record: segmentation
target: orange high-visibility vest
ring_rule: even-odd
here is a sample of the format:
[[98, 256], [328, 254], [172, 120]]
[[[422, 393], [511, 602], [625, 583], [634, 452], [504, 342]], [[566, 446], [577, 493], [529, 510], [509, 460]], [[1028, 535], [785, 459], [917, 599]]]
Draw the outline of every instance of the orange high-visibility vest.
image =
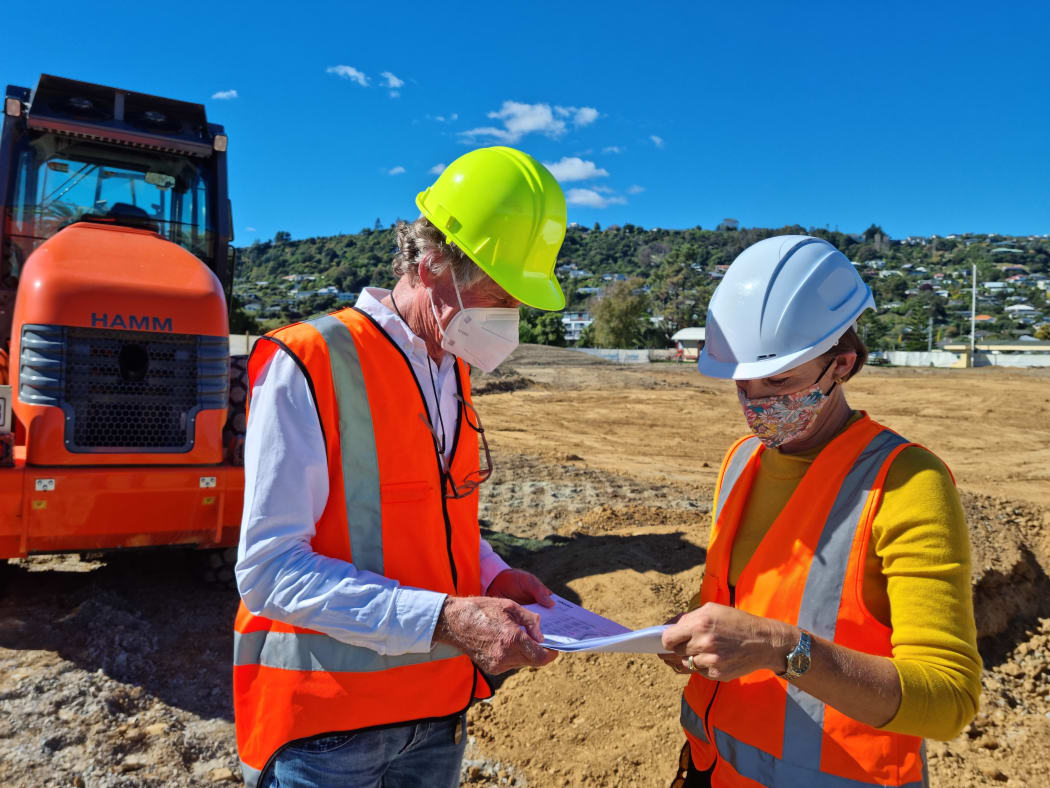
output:
[[[478, 495], [446, 500], [443, 493], [444, 478], [424, 399], [407, 358], [378, 325], [364, 313], [353, 308], [278, 330], [257, 342], [248, 365], [252, 385], [275, 352], [289, 352], [304, 373], [313, 393], [327, 450], [329, 496], [311, 545], [315, 551], [412, 586], [460, 596], [480, 595]], [[237, 744], [247, 785], [255, 785], [269, 760], [287, 743], [317, 735], [446, 716], [464, 710], [474, 697], [488, 697], [490, 690], [467, 655], [442, 643], [429, 652], [385, 656], [367, 648], [349, 645], [323, 634], [251, 614], [242, 602], [235, 621], [234, 696]], [[458, 482], [479, 468], [477, 436], [465, 422], [462, 405], [450, 462], [451, 479]], [[461, 398], [470, 403], [468, 369], [457, 359], [457, 384]]]
[[[891, 628], [871, 616], [863, 602], [862, 585], [872, 522], [880, 506], [887, 470], [900, 451], [913, 444], [863, 415], [820, 452], [747, 564], [733, 590], [728, 581], [732, 545], [764, 448], [756, 437], [743, 438], [730, 449], [722, 465], [715, 496], [714, 521], [700, 601], [733, 606], [756, 615], [788, 622], [845, 647], [880, 656], [891, 656]], [[683, 692], [681, 719], [697, 769], [712, 769], [712, 786], [775, 786], [779, 788], [862, 788], [870, 785], [919, 787], [925, 784], [925, 762], [922, 739], [879, 730], [852, 719], [765, 669], [729, 682], [716, 682], [694, 674]]]

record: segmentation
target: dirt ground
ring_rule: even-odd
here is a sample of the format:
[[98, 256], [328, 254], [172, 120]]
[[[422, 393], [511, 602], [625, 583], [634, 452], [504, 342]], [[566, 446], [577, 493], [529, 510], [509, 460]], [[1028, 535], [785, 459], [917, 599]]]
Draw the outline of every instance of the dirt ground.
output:
[[[511, 563], [535, 571], [557, 592], [630, 627], [652, 626], [684, 608], [702, 578], [713, 481], [724, 450], [745, 428], [731, 385], [701, 378], [692, 366], [620, 367], [575, 352], [525, 347], [495, 374], [475, 379], [476, 400], [492, 449], [497, 472], [482, 489], [481, 517], [486, 536]], [[175, 550], [91, 559], [36, 557], [10, 566], [7, 588], [0, 598], [0, 784], [15, 786], [185, 786], [238, 783], [229, 683], [234, 594], [199, 586], [186, 553]], [[976, 615], [986, 669], [981, 713], [956, 741], [928, 744], [932, 784], [941, 786], [1050, 785], [1050, 578], [1050, 371], [868, 369], [847, 388], [850, 403], [937, 452], [956, 473], [971, 529]], [[622, 655], [564, 655], [544, 669], [506, 676], [493, 700], [472, 708], [464, 785], [571, 786], [663, 786], [669, 782], [683, 737], [676, 720], [682, 679], [653, 657]]]

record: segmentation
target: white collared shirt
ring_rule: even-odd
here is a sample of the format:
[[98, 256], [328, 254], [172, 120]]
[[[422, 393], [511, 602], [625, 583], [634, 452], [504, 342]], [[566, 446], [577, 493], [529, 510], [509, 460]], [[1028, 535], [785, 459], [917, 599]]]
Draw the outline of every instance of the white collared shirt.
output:
[[[252, 390], [245, 446], [245, 495], [236, 574], [238, 589], [247, 608], [254, 614], [322, 632], [338, 640], [389, 655], [429, 651], [436, 622], [446, 595], [438, 592], [403, 586], [394, 580], [355, 567], [352, 563], [318, 554], [310, 546], [329, 494], [325, 445], [308, 382], [290, 355], [277, 351], [260, 372]], [[425, 345], [394, 312], [380, 302], [390, 291], [367, 287], [355, 305], [375, 320], [408, 357], [434, 425], [444, 424], [446, 460], [453, 443], [458, 407], [454, 357], [447, 353], [436, 366], [427, 353]], [[482, 538], [480, 545], [481, 586], [484, 590], [507, 565]], [[434, 390], [442, 419], [436, 418]]]

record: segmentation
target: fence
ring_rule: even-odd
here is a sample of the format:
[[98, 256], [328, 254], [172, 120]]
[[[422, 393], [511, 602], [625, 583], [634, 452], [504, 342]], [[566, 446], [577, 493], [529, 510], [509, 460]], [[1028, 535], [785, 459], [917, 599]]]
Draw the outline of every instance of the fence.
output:
[[[948, 351], [919, 352], [915, 351], [884, 351], [871, 353], [873, 358], [881, 358], [890, 364], [896, 366], [910, 366], [952, 368], [965, 368], [967, 364], [967, 353], [956, 353]], [[993, 366], [1021, 368], [1022, 367], [1050, 367], [1050, 353], [976, 352], [973, 358], [973, 367]]]
[[646, 349], [618, 349], [596, 348], [576, 348], [576, 350], [614, 362], [621, 364], [646, 364], [650, 362], [650, 350]]
[[229, 337], [229, 351], [231, 355], [248, 355], [256, 340], [259, 338], [258, 335], [242, 334], [231, 334]]
[[962, 354], [958, 354], [945, 351], [884, 351], [880, 353], [872, 353], [872, 358], [881, 358], [890, 364], [896, 366], [949, 367], [965, 367], [965, 358]]
[[1050, 367], [1050, 353], [983, 353], [979, 352], [974, 354], [974, 366], [1027, 367]]

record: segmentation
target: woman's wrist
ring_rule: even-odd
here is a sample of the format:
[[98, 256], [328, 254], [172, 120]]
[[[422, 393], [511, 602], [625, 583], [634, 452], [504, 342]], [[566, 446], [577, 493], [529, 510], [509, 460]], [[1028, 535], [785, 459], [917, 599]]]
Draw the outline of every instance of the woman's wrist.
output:
[[772, 625], [769, 637], [769, 661], [766, 667], [776, 674], [782, 674], [787, 666], [787, 656], [798, 644], [802, 631], [799, 627], [775, 620], [770, 620]]

